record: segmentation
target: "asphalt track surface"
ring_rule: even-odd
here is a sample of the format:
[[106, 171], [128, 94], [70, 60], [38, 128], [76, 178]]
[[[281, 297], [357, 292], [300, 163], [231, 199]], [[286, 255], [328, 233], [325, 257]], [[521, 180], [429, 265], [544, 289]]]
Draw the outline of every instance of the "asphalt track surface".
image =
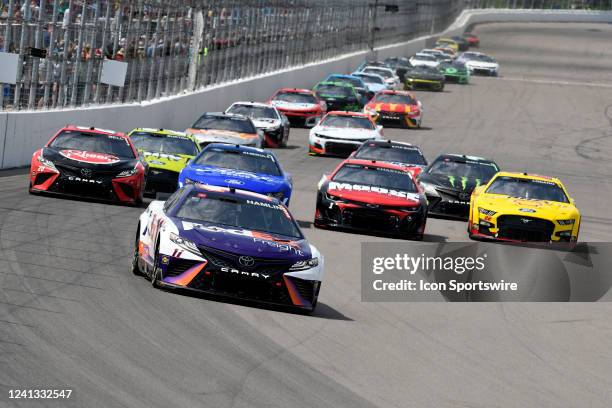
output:
[[[293, 130], [289, 149], [277, 152], [286, 168], [293, 173], [296, 184], [291, 210], [303, 225], [306, 235], [326, 256], [327, 272], [317, 311], [313, 317], [154, 290], [148, 282], [131, 274], [129, 267], [134, 230], [140, 209], [73, 200], [27, 195], [27, 177], [21, 172], [0, 177], [0, 406], [146, 407], [608, 407], [612, 398], [612, 307], [608, 304], [526, 304], [364, 303], [360, 302], [359, 243], [386, 239], [312, 229], [316, 182], [340, 161], [306, 156], [306, 130]], [[423, 130], [388, 130], [385, 135], [420, 145], [430, 160], [444, 151], [493, 157], [504, 169], [536, 172], [562, 178], [583, 214], [582, 241], [611, 241], [612, 72], [611, 25], [494, 25], [478, 26], [484, 50], [498, 57], [502, 67], [502, 78], [475, 78], [470, 86], [449, 86], [444, 93], [418, 93], [427, 108]], [[8, 401], [8, 388], [73, 388], [70, 401]], [[426, 241], [466, 241], [464, 222], [429, 220]]]

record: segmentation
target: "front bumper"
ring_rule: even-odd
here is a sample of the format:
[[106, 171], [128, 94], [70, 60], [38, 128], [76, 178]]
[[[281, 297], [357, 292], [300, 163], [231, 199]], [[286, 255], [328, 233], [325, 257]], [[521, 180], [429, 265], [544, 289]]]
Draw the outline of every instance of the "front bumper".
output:
[[381, 111], [378, 111], [378, 123], [382, 124], [387, 127], [396, 127], [417, 128], [421, 126], [421, 122], [422, 116], [421, 114], [416, 115], [412, 115], [404, 113]]
[[407, 78], [404, 83], [404, 88], [407, 90], [422, 89], [427, 90], [438, 91], [442, 91], [444, 88], [444, 81], [438, 81], [419, 79], [415, 79]]
[[493, 216], [480, 215], [473, 217], [468, 226], [468, 231], [471, 238], [475, 238], [504, 241], [513, 242], [541, 242], [545, 243], [550, 242], [576, 242], [578, 239], [578, 228], [580, 227], [575, 224], [571, 225], [559, 225], [551, 220], [523, 215], [497, 214]]
[[309, 153], [312, 155], [323, 155], [343, 157], [347, 157], [361, 146], [365, 142], [372, 139], [355, 140], [337, 139], [327, 137], [315, 136], [311, 136], [309, 140]]

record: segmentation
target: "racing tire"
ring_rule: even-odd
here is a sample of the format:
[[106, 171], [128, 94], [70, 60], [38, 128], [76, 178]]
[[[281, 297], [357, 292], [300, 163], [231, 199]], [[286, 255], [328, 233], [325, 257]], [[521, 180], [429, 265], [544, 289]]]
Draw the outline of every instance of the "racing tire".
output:
[[135, 275], [139, 276], [143, 276], [143, 275], [138, 265], [139, 255], [139, 248], [138, 248], [140, 232], [140, 225], [139, 223], [137, 228], [136, 235], [136, 239], [135, 239], [133, 255], [131, 263], [132, 273]]
[[149, 280], [150, 280], [152, 285], [154, 288], [158, 288], [159, 286], [158, 282], [159, 278], [158, 273], [159, 267], [158, 269], [159, 257], [159, 238], [158, 236], [158, 240], [154, 254], [154, 258], [153, 267], [151, 272], [149, 276]]

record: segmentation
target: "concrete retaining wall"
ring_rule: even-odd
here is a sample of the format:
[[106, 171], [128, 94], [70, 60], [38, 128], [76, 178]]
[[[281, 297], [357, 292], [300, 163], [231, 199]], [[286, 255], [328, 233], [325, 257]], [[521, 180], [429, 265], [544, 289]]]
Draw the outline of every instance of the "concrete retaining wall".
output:
[[[45, 143], [58, 129], [67, 124], [83, 125], [127, 131], [137, 127], [159, 127], [182, 130], [190, 126], [202, 112], [223, 110], [236, 100], [265, 101], [277, 88], [289, 86], [310, 88], [330, 72], [352, 72], [369, 54], [365, 51], [341, 56], [334, 59], [226, 84], [196, 92], [139, 104], [101, 106], [74, 110], [5, 112], [0, 114], [0, 168], [8, 168], [28, 165], [32, 153]], [[531, 10], [473, 10], [463, 12], [444, 34], [456, 34], [473, 24], [493, 22], [612, 22], [612, 12], [602, 12]], [[432, 42], [435, 37], [430, 36], [395, 45], [383, 47], [377, 50], [378, 58], [383, 59], [390, 56], [411, 55]]]

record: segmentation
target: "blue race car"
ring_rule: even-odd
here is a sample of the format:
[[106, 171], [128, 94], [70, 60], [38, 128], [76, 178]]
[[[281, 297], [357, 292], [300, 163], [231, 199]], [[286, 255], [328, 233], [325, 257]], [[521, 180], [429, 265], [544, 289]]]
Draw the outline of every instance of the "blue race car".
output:
[[239, 189], [195, 184], [178, 189], [167, 201], [153, 201], [140, 217], [136, 233], [132, 264], [132, 273], [149, 277], [154, 287], [191, 290], [285, 306], [305, 311], [314, 311], [323, 275], [323, 258], [316, 248], [308, 243], [298, 225], [285, 206], [274, 198]]
[[292, 191], [292, 183], [291, 176], [284, 172], [275, 156], [271, 152], [256, 148], [233, 145], [213, 143], [206, 146], [199, 155], [184, 168], [179, 175], [179, 187], [189, 184], [198, 183], [216, 186], [231, 187], [251, 191], [273, 197], [288, 206]]

